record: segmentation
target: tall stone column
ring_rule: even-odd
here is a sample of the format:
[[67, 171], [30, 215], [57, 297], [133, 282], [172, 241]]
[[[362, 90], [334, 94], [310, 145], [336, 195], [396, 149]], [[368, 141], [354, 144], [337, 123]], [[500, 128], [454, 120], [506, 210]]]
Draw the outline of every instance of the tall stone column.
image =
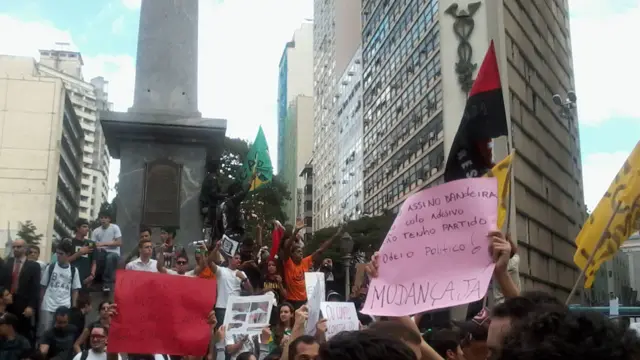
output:
[[197, 106], [198, 0], [142, 0], [136, 64], [136, 74], [133, 106], [126, 112], [100, 112], [100, 119], [111, 155], [121, 161], [118, 190], [117, 212], [117, 222], [123, 233], [122, 257], [126, 255], [137, 246], [139, 231], [142, 224], [156, 229], [162, 226], [179, 226], [177, 241], [180, 246], [202, 238], [202, 225], [199, 202], [200, 187], [205, 175], [205, 161], [208, 154], [219, 155], [226, 131], [226, 119], [202, 118]]

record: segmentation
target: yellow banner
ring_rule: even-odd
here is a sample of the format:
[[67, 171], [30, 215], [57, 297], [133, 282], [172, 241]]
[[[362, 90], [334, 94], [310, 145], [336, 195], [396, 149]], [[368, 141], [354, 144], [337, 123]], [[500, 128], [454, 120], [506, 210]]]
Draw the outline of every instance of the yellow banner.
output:
[[508, 206], [510, 199], [509, 195], [510, 193], [510, 177], [512, 162], [514, 154], [512, 153], [496, 165], [483, 176], [486, 177], [493, 177], [497, 178], [499, 199], [498, 208], [497, 228], [502, 229], [507, 216]]
[[[623, 242], [633, 233], [637, 230], [640, 217], [640, 141], [636, 146], [612, 182], [609, 188], [587, 220], [577, 237], [575, 242], [577, 247], [574, 257], [575, 264], [583, 271], [588, 265], [585, 274], [585, 288], [590, 288], [595, 278], [595, 274], [602, 264], [615, 256]], [[589, 266], [587, 263], [590, 256], [595, 252], [594, 261]], [[598, 246], [599, 240], [604, 233], [604, 241]], [[611, 218], [612, 220], [610, 226], [606, 228]]]

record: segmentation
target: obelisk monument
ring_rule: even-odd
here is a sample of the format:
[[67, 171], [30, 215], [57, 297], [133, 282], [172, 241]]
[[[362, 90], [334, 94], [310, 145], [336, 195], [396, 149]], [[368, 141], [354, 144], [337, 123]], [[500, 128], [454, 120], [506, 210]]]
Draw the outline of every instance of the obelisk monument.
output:
[[198, 0], [142, 0], [139, 27], [134, 98], [133, 106], [126, 112], [100, 112], [100, 119], [111, 155], [121, 161], [118, 188], [116, 221], [122, 230], [123, 238], [121, 256], [125, 256], [136, 247], [140, 228], [146, 226], [155, 229], [164, 226], [178, 226], [178, 245], [184, 245], [202, 238], [202, 222], [200, 214], [199, 197], [200, 187], [205, 175], [205, 162], [207, 155], [219, 156], [226, 129], [226, 120], [202, 118], [197, 106], [198, 40]]

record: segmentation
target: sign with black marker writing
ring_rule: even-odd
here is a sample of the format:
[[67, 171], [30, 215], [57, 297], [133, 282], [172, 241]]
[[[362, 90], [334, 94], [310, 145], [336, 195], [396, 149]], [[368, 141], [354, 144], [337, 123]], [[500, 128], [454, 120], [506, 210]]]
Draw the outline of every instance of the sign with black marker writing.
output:
[[371, 281], [362, 313], [381, 316], [401, 316], [473, 302], [483, 298], [487, 291], [494, 267], [488, 248], [488, 233], [496, 228], [497, 212], [497, 183], [495, 178], [474, 178], [454, 181], [432, 188], [426, 189], [409, 197], [402, 206], [379, 251], [379, 276]]
[[343, 331], [352, 331], [359, 330], [359, 322], [354, 303], [350, 302], [326, 302], [322, 301], [320, 306], [323, 316], [327, 321], [327, 331], [325, 335], [328, 341], [333, 336]]

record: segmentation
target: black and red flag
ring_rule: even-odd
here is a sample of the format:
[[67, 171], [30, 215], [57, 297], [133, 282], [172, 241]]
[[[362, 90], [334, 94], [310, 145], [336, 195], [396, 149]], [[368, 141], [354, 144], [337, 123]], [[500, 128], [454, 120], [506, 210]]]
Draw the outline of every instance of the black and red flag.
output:
[[445, 182], [466, 178], [473, 178], [482, 176], [493, 167], [491, 143], [493, 139], [503, 136], [507, 136], [508, 132], [503, 95], [494, 44], [492, 40], [468, 97], [463, 116], [453, 142], [446, 165], [444, 176]]

